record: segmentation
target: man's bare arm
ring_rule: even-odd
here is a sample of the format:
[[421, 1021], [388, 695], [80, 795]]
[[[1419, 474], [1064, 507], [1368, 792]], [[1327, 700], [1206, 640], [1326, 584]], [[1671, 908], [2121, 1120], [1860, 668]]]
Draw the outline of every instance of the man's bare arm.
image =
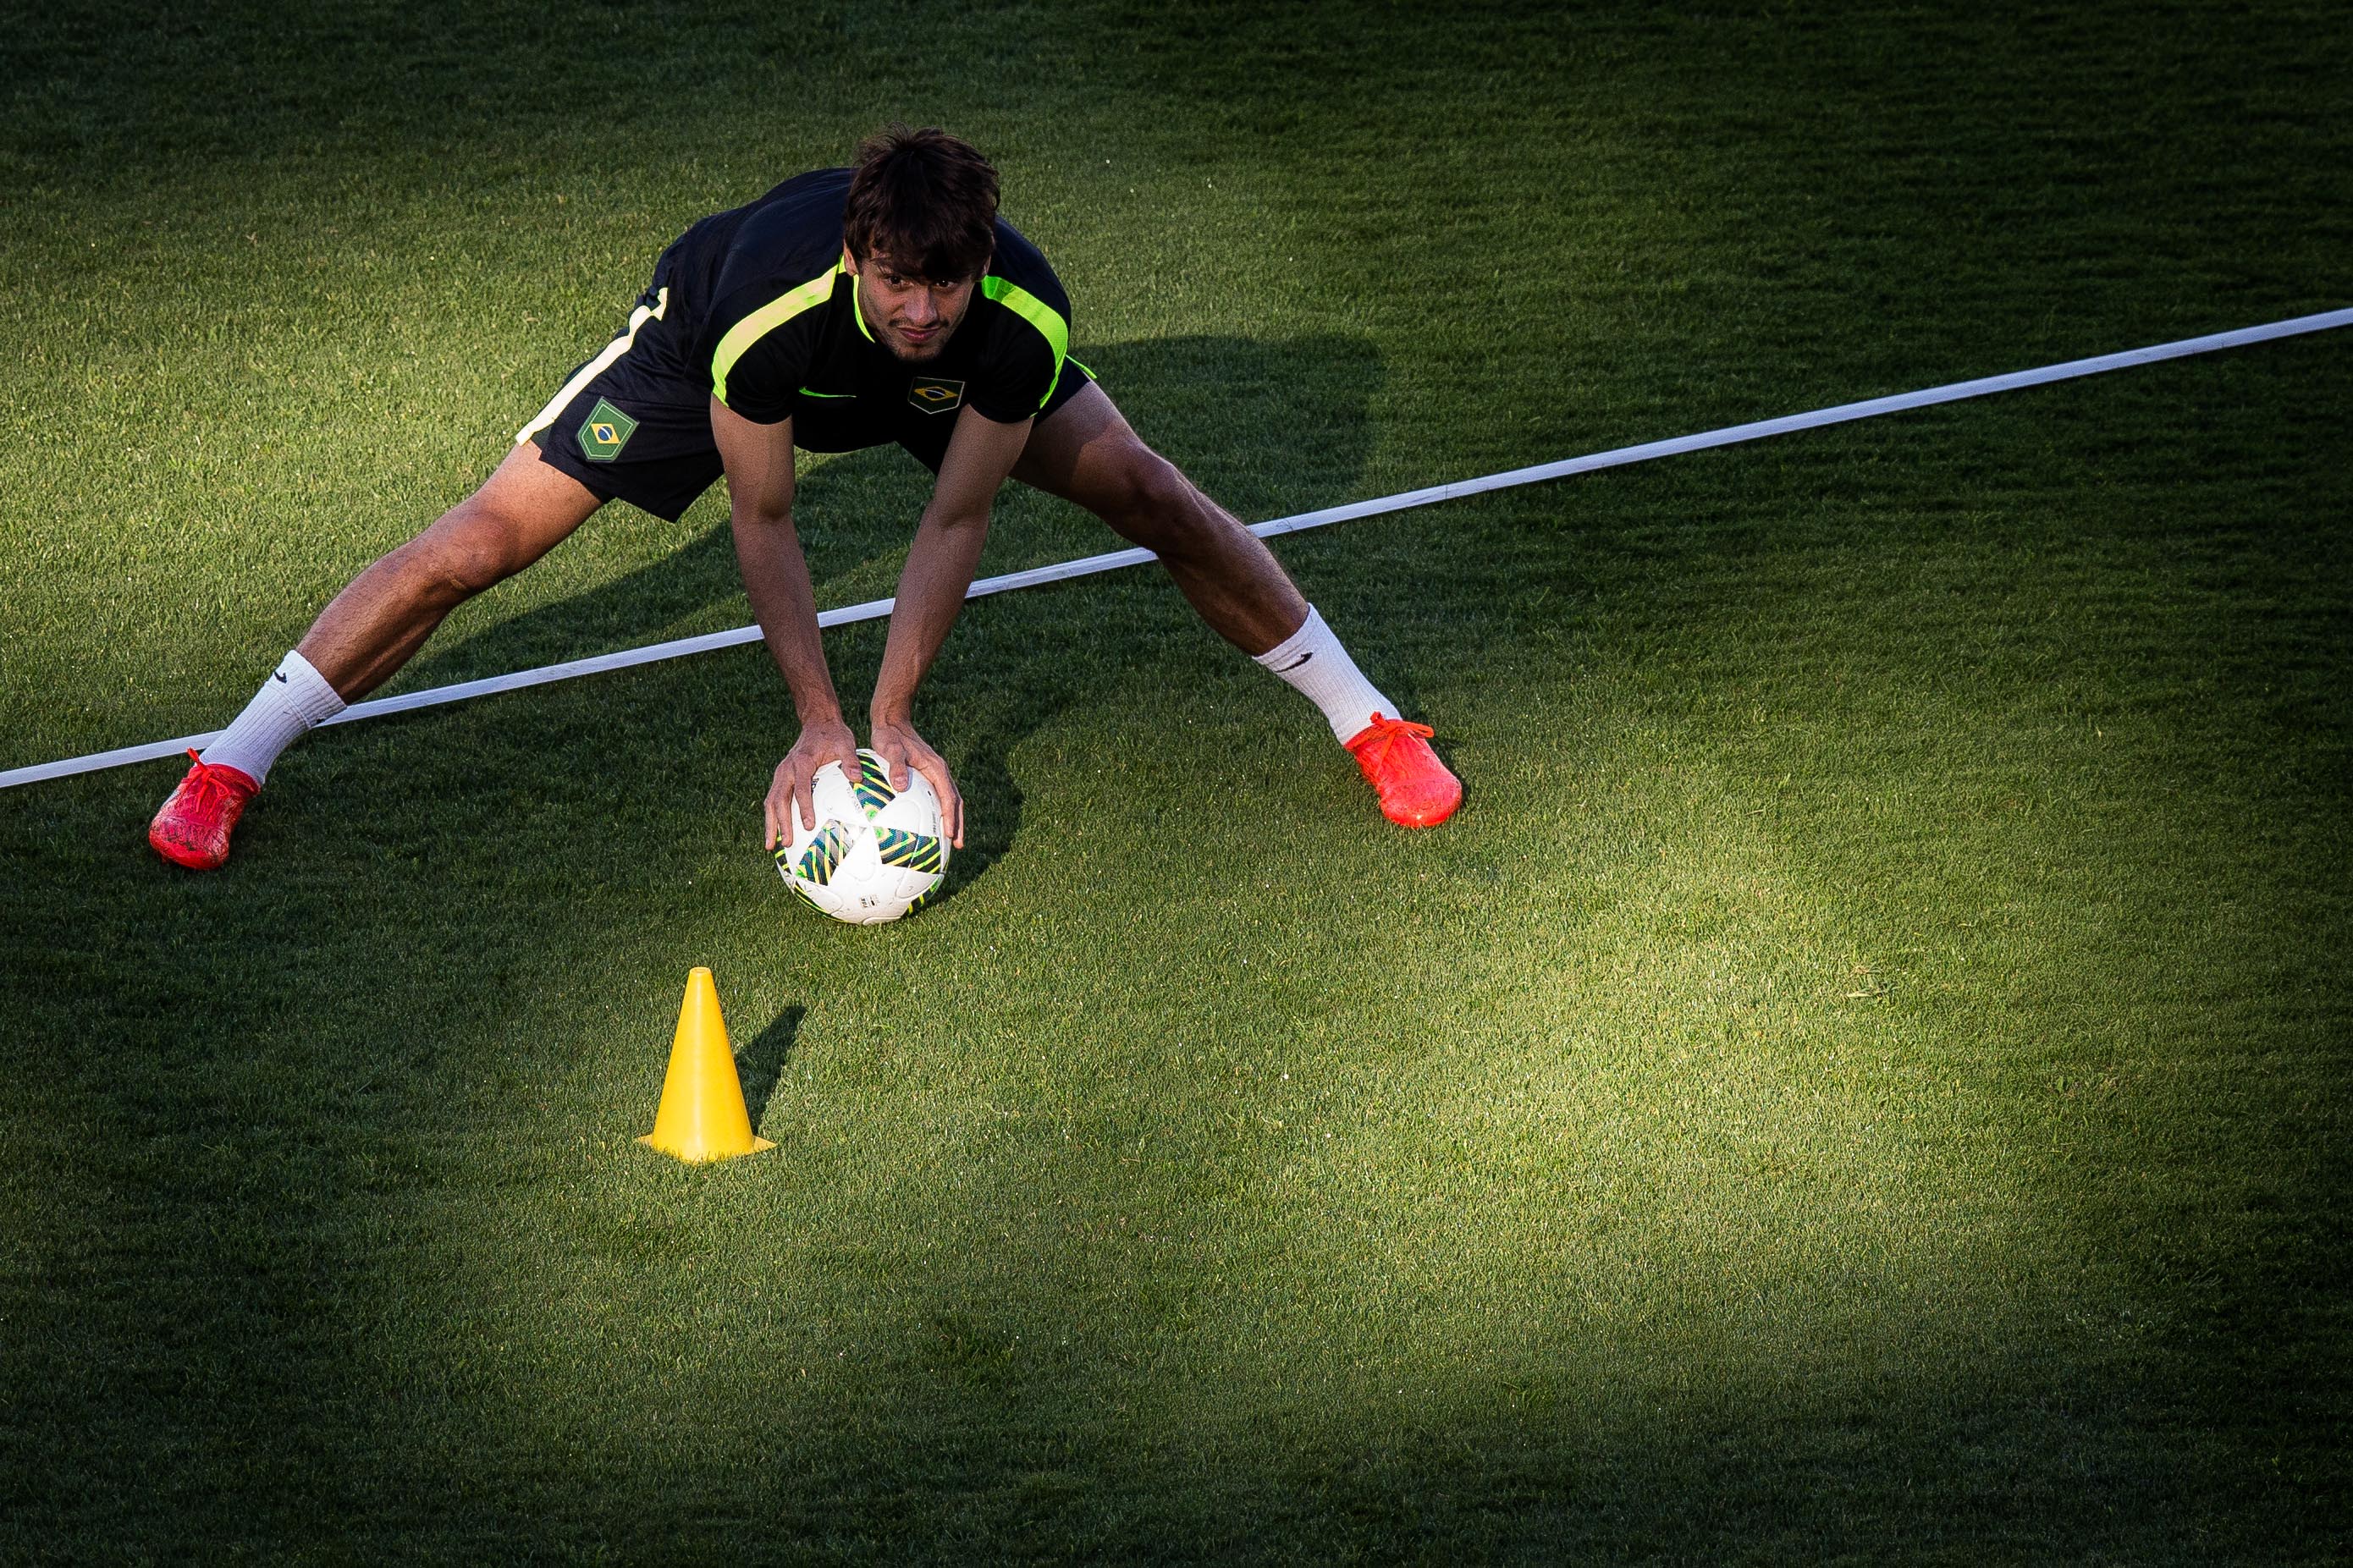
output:
[[978, 563], [995, 499], [1028, 439], [1030, 421], [1001, 425], [967, 407], [959, 414], [931, 501], [923, 515], [900, 583], [871, 710], [872, 749], [889, 764], [894, 787], [903, 787], [910, 765], [925, 776], [940, 797], [947, 837], [959, 848], [964, 844], [962, 804], [943, 758], [917, 733], [912, 719], [915, 692], [954, 623]]
[[728, 480], [733, 536], [746, 593], [769, 649], [786, 682], [801, 725], [799, 735], [776, 769], [764, 805], [766, 845], [790, 839], [795, 813], [803, 826], [816, 826], [810, 782], [827, 762], [839, 762], [848, 773], [855, 770], [855, 738], [844, 721], [822, 650], [811, 578], [793, 523], [794, 463], [790, 420], [768, 426], [744, 419], [714, 398], [710, 405], [712, 431]]

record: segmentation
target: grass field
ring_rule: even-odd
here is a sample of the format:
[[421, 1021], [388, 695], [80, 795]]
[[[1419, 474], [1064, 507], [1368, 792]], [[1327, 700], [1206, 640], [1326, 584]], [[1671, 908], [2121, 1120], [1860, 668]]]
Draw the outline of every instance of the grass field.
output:
[[[0, 1557], [11, 1561], [1483, 1561], [2327, 1563], [2353, 1554], [2348, 1047], [2353, 1047], [2353, 342], [2332, 333], [1303, 534], [1281, 552], [1375, 678], [1438, 730], [1470, 801], [1437, 832], [1390, 830], [1312, 711], [1203, 631], [1156, 573], [1133, 572], [972, 605], [918, 710], [968, 793], [972, 838], [938, 907], [871, 931], [797, 909], [758, 850], [758, 796], [793, 728], [781, 681], [754, 647], [320, 734], [282, 761], [223, 873], [195, 879], [155, 862], [141, 833], [177, 771], [162, 763], [0, 793]], [[84, 5], [7, 11], [0, 166], [0, 768], [222, 725], [334, 588], [487, 474], [509, 435], [608, 333], [674, 232], [901, 117], [975, 139], [1077, 300], [1074, 346], [1151, 440], [1252, 520], [1635, 441], [2353, 304], [2353, 23], [2327, 5], [1672, 8], [826, 4]], [[673, 527], [614, 507], [539, 568], [464, 609], [393, 688], [404, 690], [744, 622], [718, 495]], [[687, 969], [713, 966], [768, 1154], [690, 1170], [641, 1150]], [[888, 594], [926, 484], [898, 452], [813, 465], [798, 509], [825, 605]], [[1090, 521], [1009, 494], [984, 572], [1110, 548]], [[874, 626], [829, 637], [837, 681], [860, 708], [882, 645]]]

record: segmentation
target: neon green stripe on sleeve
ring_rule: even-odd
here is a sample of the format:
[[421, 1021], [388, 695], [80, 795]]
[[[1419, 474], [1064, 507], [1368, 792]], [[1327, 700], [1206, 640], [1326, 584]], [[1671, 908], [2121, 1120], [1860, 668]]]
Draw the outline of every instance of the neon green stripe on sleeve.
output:
[[981, 288], [985, 296], [1019, 315], [1045, 337], [1053, 355], [1054, 375], [1039, 406], [1042, 407], [1052, 396], [1068, 353], [1069, 322], [1038, 298], [1004, 278], [992, 275], [983, 278]]
[[727, 401], [727, 378], [734, 364], [758, 340], [806, 310], [828, 300], [841, 269], [838, 263], [832, 269], [796, 288], [744, 317], [721, 340], [712, 360], [712, 395], [724, 405]]

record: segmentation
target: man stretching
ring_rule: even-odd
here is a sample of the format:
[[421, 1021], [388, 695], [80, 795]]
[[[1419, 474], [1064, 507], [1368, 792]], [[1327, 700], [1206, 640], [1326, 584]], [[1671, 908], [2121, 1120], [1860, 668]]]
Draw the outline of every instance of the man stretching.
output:
[[1088, 371], [1068, 356], [1071, 304], [1044, 257], [997, 214], [997, 172], [973, 147], [939, 131], [892, 129], [861, 145], [855, 167], [804, 174], [751, 204], [702, 219], [666, 250], [622, 331], [554, 395], [482, 488], [357, 577], [331, 604], [227, 730], [193, 765], [150, 826], [151, 846], [178, 865], [208, 870], [227, 859], [231, 830], [284, 746], [390, 678], [457, 605], [533, 563], [614, 498], [673, 521], [723, 472], [734, 544], [751, 606], [792, 696], [801, 727], [764, 801], [768, 845], [815, 821], [810, 784], [828, 762], [855, 773], [855, 743], [822, 657], [811, 578], [792, 521], [795, 448], [831, 453], [896, 442], [938, 475], [903, 568], [870, 711], [871, 743], [902, 788], [911, 766], [934, 785], [952, 843], [963, 844], [962, 803], [944, 760], [913, 725], [915, 692], [961, 607], [987, 534], [994, 498], [1008, 476], [1073, 502], [1157, 556], [1206, 624], [1318, 705], [1397, 824], [1424, 827], [1446, 820], [1461, 800], [1461, 784], [1358, 668], [1263, 543], [1139, 439]]

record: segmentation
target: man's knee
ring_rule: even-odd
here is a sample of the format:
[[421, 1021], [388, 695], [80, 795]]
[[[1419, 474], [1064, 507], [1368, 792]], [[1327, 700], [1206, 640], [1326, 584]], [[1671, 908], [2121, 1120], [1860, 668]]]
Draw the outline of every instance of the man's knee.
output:
[[1177, 468], [1139, 443], [1123, 465], [1116, 483], [1101, 511], [1104, 521], [1124, 536], [1164, 554], [1183, 549], [1203, 528], [1214, 524], [1215, 511], [1203, 504], [1198, 490]]
[[403, 575], [423, 595], [454, 605], [501, 582], [523, 565], [516, 524], [477, 494], [450, 510], [427, 530], [394, 552]]
[[603, 502], [576, 479], [538, 460], [538, 448], [527, 443], [517, 447], [481, 487], [386, 559], [410, 594], [450, 606], [526, 568], [578, 528]]

